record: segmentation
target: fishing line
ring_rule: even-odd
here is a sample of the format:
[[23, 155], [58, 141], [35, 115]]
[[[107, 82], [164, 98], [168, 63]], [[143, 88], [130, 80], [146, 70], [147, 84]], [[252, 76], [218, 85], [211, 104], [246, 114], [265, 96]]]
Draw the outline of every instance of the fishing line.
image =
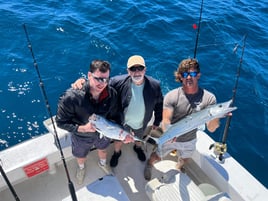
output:
[[28, 44], [28, 47], [31, 53], [33, 59], [33, 63], [35, 68], [38, 75], [39, 80], [39, 84], [43, 94], [47, 110], [49, 114], [53, 127], [55, 135], [55, 138], [59, 148], [62, 161], [64, 166], [68, 181], [69, 190], [73, 201], [77, 201], [77, 198], [75, 192], [74, 186], [70, 178], [70, 177], [66, 163], [65, 159], [60, 142], [57, 132], [55, 124], [50, 107], [46, 93], [44, 86], [44, 84], [41, 78], [41, 77], [37, 63], [34, 55], [32, 47], [27, 30], [25, 24], [23, 24], [23, 26], [27, 40]]
[[[228, 45], [235, 45], [236, 46], [237, 45], [237, 41], [235, 42], [224, 42], [223, 40], [223, 43], [215, 43], [200, 45], [198, 46], [199, 50], [201, 48], [216, 47], [220, 47]], [[234, 47], [233, 51], [234, 53], [234, 49], [235, 49]]]
[[[198, 25], [194, 24], [193, 23], [193, 28], [196, 29], [197, 29], [196, 36], [195, 46], [194, 53], [194, 57], [192, 58], [196, 58], [197, 52], [197, 46], [198, 48], [215, 47], [225, 45], [231, 44], [231, 45], [235, 43], [231, 42], [227, 43], [228, 42], [220, 43], [215, 43], [204, 45], [202, 45], [198, 46], [200, 32], [201, 24], [202, 17], [203, 7], [203, 0], [202, 0], [200, 8], [200, 13], [198, 23]], [[222, 39], [221, 40], [222, 42]]]
[[[198, 25], [198, 30], [196, 35], [196, 39], [194, 53], [194, 58], [196, 58], [197, 50], [198, 43], [200, 31], [201, 21], [202, 17], [203, 5], [203, 0], [202, 0], [201, 4], [200, 13]], [[193, 27], [196, 28], [196, 26], [194, 23]]]

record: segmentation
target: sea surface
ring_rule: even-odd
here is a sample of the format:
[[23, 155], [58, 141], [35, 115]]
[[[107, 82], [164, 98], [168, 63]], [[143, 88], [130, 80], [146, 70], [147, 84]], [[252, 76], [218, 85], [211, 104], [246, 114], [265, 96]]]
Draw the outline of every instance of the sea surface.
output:
[[[43, 121], [49, 117], [48, 108], [55, 116], [59, 96], [78, 78], [86, 75], [91, 60], [96, 59], [108, 60], [112, 66], [112, 75], [122, 74], [126, 73], [126, 65], [128, 57], [135, 54], [141, 55], [145, 58], [147, 67], [147, 74], [161, 80], [163, 94], [181, 85], [174, 80], [173, 73], [182, 59], [194, 56], [196, 49], [196, 58], [200, 61], [202, 75], [200, 81], [200, 86], [209, 90], [216, 95], [218, 102], [223, 102], [235, 97], [234, 105], [239, 108], [233, 113], [227, 135], [228, 152], [263, 184], [268, 187], [268, 75], [268, 1], [230, 0], [220, 1], [216, 0], [204, 1], [200, 23], [201, 0], [153, 0], [149, 1], [117, 0], [85, 1], [75, 0], [61, 1], [43, 0], [30, 1], [22, 0], [0, 0], [0, 109], [0, 151], [24, 141], [46, 133]], [[215, 140], [221, 143], [226, 120], [222, 119], [220, 128], [214, 133], [208, 133]], [[23, 27], [25, 23], [36, 61], [35, 67]], [[42, 81], [48, 102], [46, 105], [43, 92], [39, 86]], [[40, 73], [40, 80], [38, 76], [37, 69]]]

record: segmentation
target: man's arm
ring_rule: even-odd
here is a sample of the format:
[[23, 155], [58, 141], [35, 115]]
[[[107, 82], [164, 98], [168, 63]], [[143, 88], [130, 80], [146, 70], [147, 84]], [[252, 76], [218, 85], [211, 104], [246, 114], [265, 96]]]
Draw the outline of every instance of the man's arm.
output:
[[163, 117], [161, 126], [163, 131], [165, 132], [168, 128], [171, 123], [171, 119], [173, 114], [173, 111], [167, 108], [164, 108], [163, 111], [163, 115], [162, 115]]
[[155, 104], [154, 111], [155, 120], [154, 121], [154, 127], [157, 126], [155, 127], [159, 126], [160, 122], [162, 121], [163, 111], [163, 97], [160, 86], [159, 87], [157, 91], [158, 92], [157, 95], [157, 103]]
[[78, 79], [73, 83], [71, 85], [72, 88], [75, 89], [82, 89], [83, 85], [86, 81], [86, 79], [84, 78], [80, 78]]

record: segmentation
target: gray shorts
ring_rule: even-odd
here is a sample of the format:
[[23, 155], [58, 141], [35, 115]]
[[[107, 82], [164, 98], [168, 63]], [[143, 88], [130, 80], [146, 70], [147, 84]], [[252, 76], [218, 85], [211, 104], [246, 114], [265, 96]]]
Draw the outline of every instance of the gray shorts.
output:
[[162, 148], [158, 147], [157, 151], [157, 155], [161, 156], [159, 157], [164, 157], [170, 153], [171, 151], [176, 150], [177, 150], [178, 156], [178, 158], [190, 158], [195, 150], [196, 148], [196, 139], [193, 139], [193, 140], [185, 142], [169, 142], [169, 141], [163, 144]]
[[72, 144], [72, 152], [75, 157], [81, 158], [85, 158], [92, 148], [102, 149], [106, 149], [110, 144], [110, 139], [105, 137], [100, 138], [98, 134], [93, 134], [92, 136], [88, 137], [83, 137], [72, 134], [71, 138]]

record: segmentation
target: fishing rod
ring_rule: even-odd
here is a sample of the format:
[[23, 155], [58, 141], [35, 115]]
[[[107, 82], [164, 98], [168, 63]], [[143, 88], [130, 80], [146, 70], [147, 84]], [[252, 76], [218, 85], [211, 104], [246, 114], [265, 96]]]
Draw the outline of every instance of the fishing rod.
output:
[[34, 55], [32, 47], [27, 30], [25, 24], [23, 24], [23, 26], [27, 40], [28, 44], [28, 48], [29, 48], [33, 59], [33, 63], [39, 78], [39, 84], [43, 94], [47, 110], [49, 114], [53, 127], [57, 144], [58, 144], [61, 156], [67, 177], [68, 181], [69, 190], [73, 201], [77, 201], [77, 199], [75, 191], [74, 186], [70, 178], [69, 172], [67, 167], [65, 159], [60, 142], [57, 132], [55, 124], [50, 107], [46, 93], [44, 86], [44, 84], [41, 78], [41, 77], [37, 63]]
[[[218, 156], [219, 154], [219, 160], [222, 161], [224, 160], [223, 155], [227, 150], [227, 145], [226, 143], [229, 129], [232, 117], [233, 116], [229, 115], [227, 117], [223, 135], [221, 143], [216, 143], [210, 146], [210, 150], [214, 145], [216, 147], [214, 148], [217, 154]], [[235, 101], [239, 78], [243, 60], [245, 46], [247, 35], [248, 34], [246, 34], [243, 39], [242, 51], [241, 54], [238, 67], [237, 66], [237, 71], [236, 78], [233, 90], [232, 101], [230, 105], [231, 108], [233, 106]], [[234, 49], [234, 53], [236, 53], [238, 46], [238, 44], [237, 44]]]
[[0, 161], [0, 170], [1, 174], [3, 177], [11, 192], [16, 201], [20, 201], [20, 200], [14, 189], [9, 180], [5, 172], [2, 167], [1, 160]]
[[[200, 31], [201, 21], [202, 17], [203, 5], [203, 0], [202, 0], [200, 9], [200, 13], [198, 25], [198, 30], [196, 34], [196, 39], [194, 53], [194, 58], [196, 58], [197, 50], [198, 43]], [[194, 23], [194, 28], [196, 28], [196, 26]]]

